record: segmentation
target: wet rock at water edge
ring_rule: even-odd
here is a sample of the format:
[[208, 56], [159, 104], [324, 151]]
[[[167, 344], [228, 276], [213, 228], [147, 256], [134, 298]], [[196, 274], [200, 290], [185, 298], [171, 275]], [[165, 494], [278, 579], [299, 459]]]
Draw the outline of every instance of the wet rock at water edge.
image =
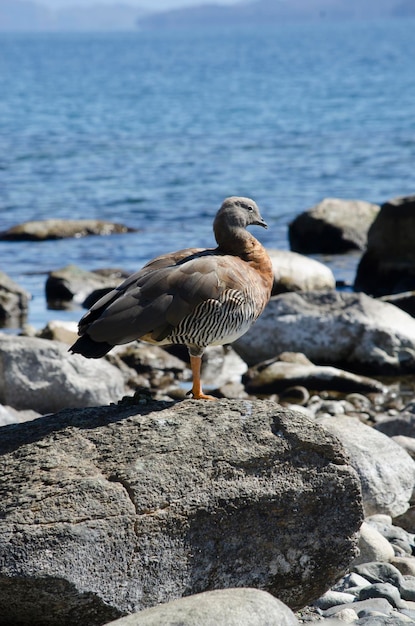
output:
[[[56, 270], [50, 272], [46, 281], [45, 288], [46, 299], [50, 308], [63, 308], [74, 303], [83, 305], [86, 301], [89, 307], [103, 295], [120, 284], [128, 274], [122, 270], [118, 269], [113, 269], [90, 271], [86, 271], [75, 265], [71, 264], [60, 269]], [[92, 293], [96, 294], [92, 297]]]
[[292, 250], [305, 254], [321, 253], [334, 254], [339, 254], [355, 249], [362, 250], [366, 248], [368, 230], [376, 217], [380, 209], [378, 205], [363, 201], [332, 198], [327, 198], [314, 207], [296, 217], [289, 225], [289, 239]]
[[374, 296], [382, 296], [415, 290], [415, 196], [395, 198], [383, 204], [379, 213], [369, 230], [367, 248], [359, 263], [354, 286], [356, 291], [363, 291]]
[[12, 227], [5, 231], [0, 232], [0, 240], [15, 241], [37, 241], [52, 240], [75, 237], [76, 238], [92, 235], [106, 235], [136, 232], [136, 230], [125, 225], [101, 220], [89, 219], [81, 220], [49, 219], [47, 220], [29, 221]]
[[78, 323], [76, 322], [59, 320], [50, 320], [45, 327], [36, 333], [37, 337], [44, 339], [54, 340], [62, 342], [70, 346], [75, 342], [78, 336]]
[[5, 273], [0, 270], [0, 327], [20, 328], [25, 322], [28, 314], [29, 302], [31, 296]]

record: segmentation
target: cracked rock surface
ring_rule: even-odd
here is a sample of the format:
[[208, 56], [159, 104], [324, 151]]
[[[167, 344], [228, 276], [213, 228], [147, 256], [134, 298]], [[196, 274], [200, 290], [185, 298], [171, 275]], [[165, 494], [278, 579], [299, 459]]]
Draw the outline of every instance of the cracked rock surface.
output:
[[99, 625], [159, 603], [208, 590], [232, 587], [256, 587], [267, 591], [295, 609], [318, 597], [341, 576], [355, 556], [358, 532], [362, 518], [360, 482], [337, 439], [301, 414], [268, 401], [222, 400], [212, 403], [189, 400], [177, 404], [158, 402], [66, 410], [31, 422], [3, 427], [0, 443], [0, 614], [5, 626]]

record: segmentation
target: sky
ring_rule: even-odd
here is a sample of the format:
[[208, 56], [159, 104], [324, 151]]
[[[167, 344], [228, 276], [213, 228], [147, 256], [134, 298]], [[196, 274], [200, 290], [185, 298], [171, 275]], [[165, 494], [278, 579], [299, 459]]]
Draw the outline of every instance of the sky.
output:
[[175, 8], [193, 6], [208, 3], [213, 3], [223, 5], [235, 4], [241, 0], [37, 0], [37, 2], [52, 8], [58, 9], [63, 7], [76, 5], [85, 7], [100, 4], [124, 4], [152, 10], [171, 9]]

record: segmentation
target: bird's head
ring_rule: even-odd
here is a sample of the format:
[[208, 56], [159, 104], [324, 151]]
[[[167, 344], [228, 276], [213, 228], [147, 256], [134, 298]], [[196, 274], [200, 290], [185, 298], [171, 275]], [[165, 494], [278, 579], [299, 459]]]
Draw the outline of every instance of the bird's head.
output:
[[261, 215], [257, 204], [251, 198], [233, 196], [225, 199], [215, 218], [214, 225], [214, 229], [215, 235], [220, 235], [220, 231], [238, 228], [245, 228], [250, 225], [257, 225], [266, 228], [268, 227]]

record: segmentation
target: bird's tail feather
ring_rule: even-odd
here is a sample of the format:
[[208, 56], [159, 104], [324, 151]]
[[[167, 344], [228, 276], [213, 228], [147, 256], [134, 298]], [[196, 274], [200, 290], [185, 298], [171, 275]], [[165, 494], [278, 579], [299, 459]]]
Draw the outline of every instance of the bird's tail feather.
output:
[[87, 358], [100, 358], [107, 354], [114, 346], [106, 342], [96, 342], [87, 334], [82, 335], [69, 349], [70, 352], [80, 354]]

